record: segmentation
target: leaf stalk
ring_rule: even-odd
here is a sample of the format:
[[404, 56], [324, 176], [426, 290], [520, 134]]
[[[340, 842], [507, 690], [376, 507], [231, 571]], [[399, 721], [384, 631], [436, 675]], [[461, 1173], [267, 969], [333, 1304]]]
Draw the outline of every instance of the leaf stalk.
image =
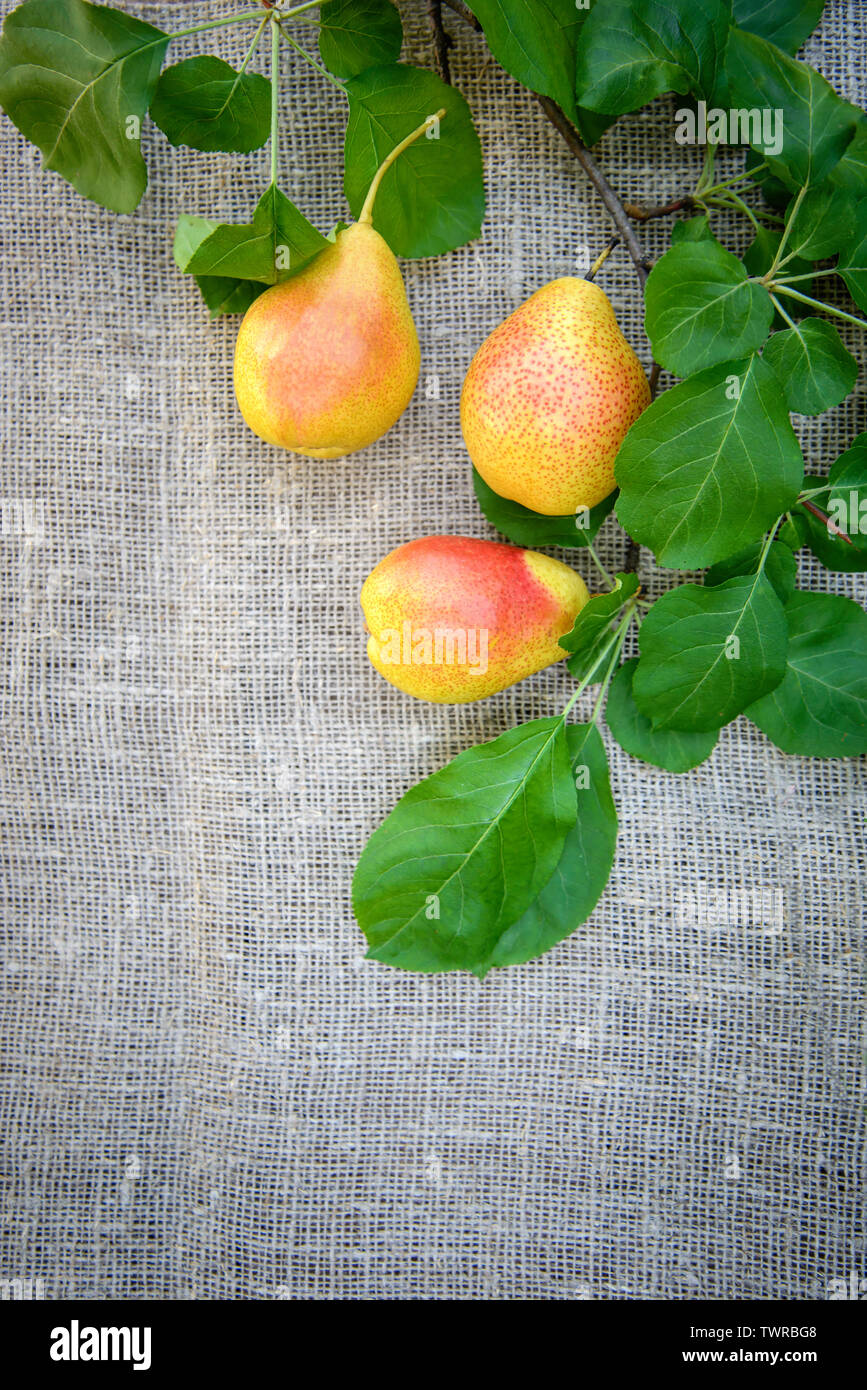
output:
[[856, 325], [863, 330], [867, 330], [867, 321], [850, 314], [833, 306], [805, 295], [791, 288], [788, 284], [776, 283], [775, 288], [778, 293], [793, 298], [810, 306], [819, 309]]

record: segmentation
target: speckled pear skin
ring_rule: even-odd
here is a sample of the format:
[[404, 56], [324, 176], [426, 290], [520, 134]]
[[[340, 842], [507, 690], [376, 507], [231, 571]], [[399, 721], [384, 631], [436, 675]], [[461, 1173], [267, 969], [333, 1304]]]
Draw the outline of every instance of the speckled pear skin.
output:
[[[420, 538], [397, 548], [379, 562], [362, 586], [361, 602], [370, 636], [366, 650], [373, 665], [391, 684], [418, 699], [439, 703], [464, 703], [484, 698], [567, 656], [556, 639], [569, 631], [590, 595], [582, 578], [557, 559], [497, 542], [447, 535]], [[449, 662], [446, 641], [437, 653], [436, 631], [465, 634], [466, 660]], [[431, 635], [432, 656], [441, 660], [424, 660], [425, 632]], [[457, 642], [451, 655], [462, 655]]]
[[647, 378], [632, 348], [623, 337], [607, 297], [595, 283], [579, 278], [560, 278], [541, 288], [492, 332], [473, 357], [463, 387], [460, 410], [463, 436], [472, 461], [487, 484], [499, 495], [545, 515], [566, 515], [581, 506], [592, 507], [615, 489], [614, 460], [628, 428], [651, 401]]
[[322, 250], [304, 271], [260, 294], [246, 312], [237, 337], [234, 367], [235, 392], [242, 415], [251, 429], [269, 443], [315, 458], [336, 458], [363, 448], [387, 432], [404, 411], [416, 387], [420, 364], [419, 343], [396, 258], [382, 237], [368, 224], [355, 224], [338, 233], [333, 245]]

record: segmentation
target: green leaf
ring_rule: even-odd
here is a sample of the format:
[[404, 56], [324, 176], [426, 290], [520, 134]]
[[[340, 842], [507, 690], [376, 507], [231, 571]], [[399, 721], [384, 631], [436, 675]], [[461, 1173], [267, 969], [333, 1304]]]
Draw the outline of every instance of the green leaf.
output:
[[[761, 277], [769, 271], [778, 251], [781, 240], [781, 233], [764, 227], [760, 227], [744, 253], [742, 259], [744, 265], [750, 275]], [[799, 260], [790, 263], [796, 265], [798, 273], [812, 271], [812, 265], [807, 262]]]
[[[760, 227], [741, 259], [749, 274], [760, 278], [770, 270], [781, 241], [781, 233]], [[811, 263], [796, 257], [786, 265], [785, 274], [809, 274], [812, 270]], [[789, 297], [786, 302], [786, 311], [790, 317], [799, 318], [808, 307]], [[775, 310], [773, 324], [783, 330], [788, 326], [786, 319]], [[812, 282], [800, 281], [798, 287], [806, 295], [812, 294]], [[787, 199], [789, 190], [785, 190]]]
[[491, 489], [474, 467], [473, 486], [481, 509], [489, 522], [514, 543], [526, 548], [561, 547], [585, 547], [593, 541], [605, 518], [613, 509], [617, 495], [616, 490], [591, 509], [583, 509], [575, 515], [548, 516], [537, 513], [512, 500], [502, 498]]
[[852, 105], [851, 110], [855, 124], [855, 133], [842, 158], [829, 176], [829, 181], [834, 187], [849, 192], [857, 202], [867, 196], [867, 115], [858, 107]]
[[[213, 319], [220, 316], [246, 312], [250, 305], [266, 288], [264, 284], [251, 280], [230, 276], [195, 275], [194, 278]], [[182, 268], [190, 262], [196, 249], [221, 225], [206, 219], [184, 214], [179, 218], [174, 245], [175, 262]]]
[[[770, 546], [764, 568], [765, 575], [784, 606], [795, 591], [797, 564], [791, 549], [776, 539]], [[705, 585], [710, 587], [718, 585], [733, 577], [756, 574], [764, 548], [764, 543], [758, 542], [709, 568], [704, 578]]]
[[[798, 507], [794, 514], [804, 541], [827, 568], [835, 571], [854, 572], [867, 570], [867, 432], [856, 437], [849, 449], [838, 458], [830, 470], [824, 494], [815, 497], [813, 501], [828, 513], [832, 521], [850, 537], [852, 544], [829, 532], [826, 524], [802, 507]], [[819, 480], [808, 478], [804, 480], [809, 488], [818, 485]]]
[[244, 314], [254, 300], [264, 291], [265, 286], [253, 281], [227, 277], [196, 276], [194, 277], [209, 310], [212, 319], [222, 315]]
[[519, 82], [534, 92], [551, 97], [571, 117], [575, 111], [574, 71], [575, 67], [575, 44], [578, 31], [587, 16], [570, 0], [468, 0], [468, 6], [482, 26], [487, 44], [496, 61]]
[[587, 13], [570, 0], [470, 0], [469, 6], [482, 26], [489, 49], [500, 65], [524, 86], [555, 101], [577, 126], [586, 143], [593, 144], [612, 123], [613, 118], [602, 118], [577, 106], [575, 92], [576, 40]]
[[606, 710], [606, 722], [615, 739], [631, 755], [673, 773], [684, 773], [699, 765], [711, 754], [717, 742], [718, 730], [694, 732], [654, 728], [649, 718], [639, 710], [635, 702], [632, 688], [635, 671], [638, 666], [638, 658], [633, 658], [622, 665], [616, 672], [609, 689]]
[[640, 586], [638, 576], [631, 572], [621, 572], [615, 575], [615, 587], [609, 591], [591, 598], [577, 616], [572, 629], [557, 640], [561, 647], [572, 654], [567, 664], [571, 674], [580, 680], [588, 675], [610, 631], [612, 622], [629, 600], [637, 594]]
[[185, 60], [165, 70], [160, 77], [150, 109], [151, 117], [172, 144], [209, 152], [249, 152], [264, 145], [269, 136], [271, 83], [259, 74], [237, 73], [229, 64], [214, 56], [203, 55]]
[[177, 225], [173, 249], [174, 258], [180, 270], [186, 270], [188, 264], [197, 248], [221, 225], [211, 220], [188, 214], [180, 214]]
[[[802, 518], [796, 510], [789, 513], [779, 527], [776, 536], [777, 541], [783, 544], [794, 553], [801, 549], [804, 544], [804, 530], [802, 526]], [[811, 482], [808, 475], [804, 482]]]
[[795, 54], [817, 26], [824, 7], [825, 0], [733, 0], [733, 20], [740, 28], [764, 38], [789, 54]]
[[621, 491], [616, 512], [623, 527], [635, 540], [652, 548], [661, 565], [687, 569], [704, 567], [727, 557], [763, 536], [776, 519], [794, 505], [803, 478], [803, 459], [789, 419], [780, 384], [771, 368], [756, 356], [714, 367], [673, 387], [651, 404], [630, 428], [614, 464]]
[[319, 9], [319, 48], [323, 63], [337, 78], [344, 79], [353, 77], [371, 67], [396, 62], [400, 55], [403, 34], [400, 16], [392, 0], [324, 0]]
[[817, 415], [840, 403], [852, 389], [858, 374], [858, 363], [844, 346], [836, 329], [824, 319], [806, 318], [795, 327], [773, 334], [763, 351], [763, 358], [774, 370], [783, 388], [789, 410], [809, 415]]
[[[798, 529], [801, 543], [806, 545], [828, 570], [840, 572], [862, 572], [867, 570], [867, 548], [864, 544], [864, 538], [847, 531], [854, 543], [850, 544], [827, 529], [827, 524], [801, 506], [793, 512], [793, 521]], [[819, 497], [812, 499], [814, 503], [827, 510], [826, 499]], [[867, 501], [867, 491], [859, 495]]]
[[834, 757], [854, 756], [867, 752], [867, 616], [860, 606], [847, 598], [819, 593], [797, 592], [785, 609], [789, 630], [787, 670], [782, 683], [747, 709], [747, 715], [783, 752], [805, 756]]
[[858, 203], [856, 210], [856, 229], [844, 246], [838, 260], [837, 269], [855, 302], [863, 311], [867, 312], [867, 197]]
[[[786, 213], [787, 221], [792, 218], [786, 245], [786, 254], [795, 253], [806, 261], [817, 261], [830, 256], [851, 240], [855, 227], [855, 201], [852, 195], [828, 182], [807, 191], [796, 212], [792, 202]], [[780, 274], [787, 275], [795, 273], [789, 261]]]
[[763, 573], [732, 578], [712, 588], [689, 583], [664, 594], [651, 608], [641, 626], [639, 636], [641, 655], [633, 682], [634, 698], [640, 710], [651, 720], [654, 728], [705, 731], [721, 728], [782, 680], [786, 665], [787, 632], [784, 608], [770, 583]]
[[140, 123], [150, 103], [169, 39], [161, 30], [114, 9], [73, 0], [29, 0], [6, 16], [0, 41], [0, 104], [23, 135], [42, 151], [44, 168], [56, 171], [83, 195], [116, 212], [129, 213], [139, 204], [147, 183], [147, 173], [140, 147]]
[[368, 957], [407, 969], [426, 971], [479, 968], [486, 962], [505, 931], [521, 916], [553, 873], [576, 815], [577, 800], [563, 718], [549, 718], [530, 722], [465, 752], [408, 792], [366, 845], [353, 880], [353, 909], [370, 945]]
[[[751, 176], [752, 182], [759, 188], [766, 203], [770, 206], [783, 211], [789, 204], [791, 199], [791, 188], [769, 172], [766, 168], [760, 167], [756, 173]], [[745, 167], [756, 164], [756, 155], [752, 150], [748, 149], [746, 154]]]
[[181, 270], [195, 275], [258, 281], [269, 285], [288, 278], [330, 243], [304, 217], [276, 186], [271, 184], [256, 206], [251, 224], [217, 224], [183, 214], [179, 220], [174, 249], [175, 260]]
[[429, 71], [398, 64], [369, 69], [346, 83], [350, 109], [345, 146], [345, 192], [354, 216], [358, 216], [375, 173], [393, 147], [442, 107], [446, 112], [434, 139], [422, 137], [405, 150], [386, 173], [377, 195], [373, 216], [374, 225], [396, 254], [410, 258], [436, 255], [462, 245], [479, 235], [485, 204], [480, 145], [467, 104], [461, 94]]
[[605, 749], [595, 725], [570, 725], [566, 731], [569, 754], [577, 784], [577, 819], [565, 838], [561, 857], [551, 877], [521, 917], [503, 932], [488, 957], [477, 966], [475, 973], [481, 977], [491, 968], [522, 963], [546, 951], [572, 933], [592, 913], [609, 877], [615, 853], [618, 824], [615, 806], [611, 795]]
[[730, 6], [722, 0], [595, 0], [577, 40], [577, 90], [579, 102], [589, 109], [615, 115], [633, 111], [667, 91], [711, 97], [725, 50], [730, 18]]
[[742, 261], [714, 241], [702, 240], [673, 247], [656, 263], [646, 283], [646, 328], [656, 361], [675, 374], [684, 377], [761, 347], [769, 332], [775, 308], [765, 287], [749, 280]]
[[781, 148], [774, 154], [775, 141], [769, 146], [753, 143], [752, 148], [768, 163], [770, 171], [791, 189], [822, 182], [841, 158], [855, 131], [855, 119], [851, 108], [815, 69], [789, 56], [764, 39], [732, 27], [726, 56], [727, 106], [731, 108], [782, 111]]
[[711, 230], [708, 214], [702, 214], [685, 219], [677, 220], [672, 224], [671, 233], [671, 242], [673, 246], [699, 241], [717, 241]]
[[855, 438], [850, 446], [833, 464], [829, 473], [830, 491], [825, 501], [827, 508], [841, 527], [859, 544], [867, 551], [867, 433], [862, 433]]

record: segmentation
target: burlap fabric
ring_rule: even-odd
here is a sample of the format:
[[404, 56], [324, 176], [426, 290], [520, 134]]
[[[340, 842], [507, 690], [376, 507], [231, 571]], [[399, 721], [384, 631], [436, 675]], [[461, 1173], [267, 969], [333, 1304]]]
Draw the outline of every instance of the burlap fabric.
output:
[[[403, 267], [424, 353], [420, 386], [406, 415], [383, 441], [343, 462], [313, 462], [267, 447], [244, 428], [230, 390], [235, 319], [210, 323], [194, 284], [174, 269], [170, 241], [180, 211], [245, 221], [267, 180], [267, 151], [239, 157], [175, 151], [147, 124], [150, 189], [135, 216], [118, 217], [82, 200], [3, 119], [2, 770], [3, 890], [3, 1279], [40, 1280], [46, 1297], [452, 1299], [827, 1298], [830, 1281], [867, 1273], [858, 1202], [864, 1140], [861, 915], [864, 817], [863, 762], [785, 758], [742, 719], [725, 731], [710, 762], [680, 779], [631, 760], [607, 738], [622, 826], [612, 883], [588, 925], [541, 960], [488, 977], [410, 975], [367, 962], [348, 902], [352, 869], [367, 837], [407, 787], [471, 744], [561, 707], [571, 680], [555, 668], [477, 706], [426, 707], [393, 690], [369, 668], [357, 592], [373, 564], [395, 545], [430, 532], [494, 535], [476, 506], [458, 424], [459, 388], [474, 347], [533, 289], [603, 246], [611, 227], [585, 178], [530, 96], [503, 74], [478, 38], [452, 15], [454, 78], [472, 105], [484, 148], [489, 207], [481, 240], [457, 253]], [[342, 216], [342, 96], [288, 54], [280, 181], [322, 230]], [[683, 192], [703, 153], [673, 145], [673, 99], [619, 123], [598, 157], [623, 197], [658, 202]], [[854, 3], [832, 3], [808, 54], [847, 97], [864, 100], [864, 10]], [[834, 417], [798, 423], [810, 466], [827, 466], [866, 423], [863, 378]], [[634, 270], [619, 250], [601, 276], [626, 333], [649, 363]], [[135, 3], [126, 8], [169, 30], [228, 10], [219, 0], [197, 4]], [[423, 3], [402, 4], [408, 60], [432, 65]], [[236, 30], [178, 44], [172, 61], [204, 48], [237, 62], [244, 45]], [[805, 579], [865, 600], [862, 578], [828, 575], [803, 561]], [[606, 564], [623, 563], [623, 534], [608, 522], [599, 543]], [[644, 580], [657, 592], [674, 581], [643, 555]], [[641, 229], [650, 252], [666, 248], [664, 225]]]

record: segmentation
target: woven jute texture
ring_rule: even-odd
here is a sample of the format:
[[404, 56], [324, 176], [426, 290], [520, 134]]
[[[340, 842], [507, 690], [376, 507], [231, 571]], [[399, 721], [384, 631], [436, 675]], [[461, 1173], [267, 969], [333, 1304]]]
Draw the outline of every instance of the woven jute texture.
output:
[[[452, 254], [403, 266], [424, 355], [419, 389], [401, 422], [378, 444], [337, 463], [307, 460], [264, 445], [241, 422], [230, 386], [235, 319], [209, 320], [194, 283], [175, 270], [170, 245], [179, 212], [246, 221], [267, 180], [268, 151], [235, 157], [174, 150], [145, 122], [150, 188], [134, 216], [115, 216], [78, 197], [2, 119], [2, 665], [2, 1279], [42, 1280], [46, 1297], [241, 1299], [825, 1299], [830, 1281], [867, 1273], [859, 1200], [864, 1134], [861, 906], [865, 810], [862, 761], [786, 758], [742, 718], [724, 732], [709, 763], [679, 779], [627, 758], [606, 734], [621, 825], [614, 876], [590, 922], [539, 961], [488, 976], [417, 976], [368, 962], [348, 901], [353, 868], [367, 837], [408, 787], [469, 745], [561, 708], [572, 682], [556, 667], [478, 705], [424, 706], [392, 689], [368, 666], [358, 592], [371, 567], [396, 544], [433, 532], [494, 536], [476, 505], [457, 418], [460, 386], [474, 348], [532, 290], [603, 247], [612, 227], [580, 169], [531, 97], [502, 73], [477, 35], [447, 11], [455, 81], [469, 100], [482, 138], [489, 204], [481, 239]], [[323, 231], [348, 214], [342, 193], [343, 97], [286, 50], [280, 183]], [[696, 176], [704, 151], [673, 143], [675, 98], [622, 121], [599, 145], [599, 160], [623, 198], [656, 202], [678, 196]], [[865, 97], [864, 10], [832, 3], [807, 54], [849, 99]], [[854, 396], [828, 418], [796, 421], [811, 469], [826, 467], [866, 424], [863, 372]], [[625, 331], [649, 367], [636, 276], [621, 249], [600, 276]], [[222, 0], [130, 5], [125, 8], [169, 30], [230, 11]], [[403, 4], [407, 61], [433, 65], [424, 3]], [[247, 39], [226, 29], [176, 45], [171, 62], [205, 49], [238, 63]], [[803, 581], [866, 600], [862, 577], [829, 575], [802, 558]], [[623, 564], [624, 535], [609, 521], [599, 539], [604, 563]], [[642, 578], [652, 594], [677, 581], [642, 554]], [[640, 229], [650, 254], [666, 249], [666, 226]]]

